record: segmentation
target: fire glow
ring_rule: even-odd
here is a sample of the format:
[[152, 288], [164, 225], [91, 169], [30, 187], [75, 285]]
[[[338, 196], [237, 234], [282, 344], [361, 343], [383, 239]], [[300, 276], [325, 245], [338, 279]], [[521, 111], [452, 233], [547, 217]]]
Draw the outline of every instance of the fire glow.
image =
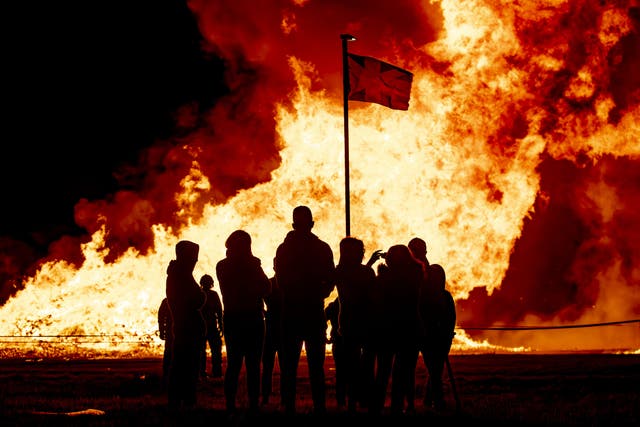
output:
[[[640, 141], [639, 22], [637, 1], [595, 2], [582, 1], [510, 2], [490, 1], [394, 2], [391, 12], [387, 2], [277, 1], [268, 13], [238, 1], [190, 0], [188, 4], [197, 19], [208, 50], [224, 58], [230, 91], [193, 126], [192, 111], [185, 109], [179, 122], [191, 130], [171, 147], [151, 147], [146, 162], [160, 158], [165, 172], [150, 176], [144, 193], [119, 192], [110, 202], [81, 200], [76, 207], [76, 221], [90, 232], [92, 238], [80, 246], [85, 261], [78, 265], [53, 254], [0, 310], [0, 336], [96, 336], [98, 342], [71, 339], [67, 345], [49, 344], [46, 338], [28, 350], [34, 355], [92, 352], [138, 356], [161, 353], [162, 342], [157, 336], [157, 309], [164, 295], [165, 272], [178, 240], [189, 239], [201, 244], [195, 276], [213, 272], [216, 262], [224, 257], [224, 240], [239, 227], [252, 235], [254, 252], [270, 275], [275, 249], [290, 228], [292, 207], [305, 203], [314, 211], [315, 232], [336, 250], [345, 228], [342, 88], [340, 34], [348, 31], [359, 39], [348, 47], [351, 52], [374, 56], [414, 72], [409, 111], [396, 111], [373, 104], [349, 102], [351, 234], [364, 240], [367, 254], [419, 236], [427, 241], [429, 261], [442, 264], [458, 307], [459, 331], [452, 351], [564, 351], [640, 349], [638, 325], [580, 330], [466, 333], [463, 326], [526, 325], [559, 326], [640, 318], [640, 219], [636, 213], [640, 202]], [[137, 243], [123, 248], [121, 241]]]

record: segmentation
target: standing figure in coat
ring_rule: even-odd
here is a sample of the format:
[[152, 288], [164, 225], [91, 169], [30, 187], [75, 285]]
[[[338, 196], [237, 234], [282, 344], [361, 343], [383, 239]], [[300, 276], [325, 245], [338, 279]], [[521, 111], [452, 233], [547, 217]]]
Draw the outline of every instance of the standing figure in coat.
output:
[[275, 277], [271, 277], [271, 292], [265, 299], [265, 304], [266, 308], [265, 315], [265, 339], [263, 348], [262, 365], [262, 380], [261, 384], [262, 404], [264, 405], [268, 404], [273, 390], [273, 374], [276, 361], [280, 366], [281, 330], [281, 323], [282, 299], [280, 290]]
[[287, 414], [296, 414], [296, 389], [298, 368], [303, 344], [306, 352], [314, 414], [322, 414], [326, 413], [326, 390], [324, 364], [325, 360], [327, 322], [324, 311], [325, 300], [330, 294], [334, 287], [335, 264], [331, 247], [312, 232], [314, 223], [311, 211], [308, 206], [297, 206], [293, 211], [293, 230], [289, 231], [284, 240], [277, 248], [274, 263], [275, 274], [282, 293], [282, 315], [281, 382], [283, 403]]
[[206, 368], [207, 362], [207, 344], [211, 353], [211, 376], [215, 378], [222, 377], [222, 368], [223, 320], [223, 307], [218, 293], [213, 289], [214, 281], [213, 277], [208, 274], [203, 274], [200, 279], [200, 285], [206, 295], [206, 302], [202, 308], [202, 312], [206, 325], [206, 336], [203, 345], [203, 352], [201, 360], [200, 375], [203, 378], [207, 376]]
[[[340, 311], [338, 320], [339, 332], [344, 349], [345, 359], [342, 375], [345, 375], [347, 404], [349, 412], [355, 413], [358, 403], [364, 403], [368, 405], [369, 397], [364, 395], [369, 392], [369, 378], [370, 370], [365, 359], [368, 347], [374, 338], [371, 333], [374, 291], [376, 284], [376, 275], [370, 264], [363, 264], [364, 252], [364, 245], [363, 241], [354, 237], [346, 237], [340, 241], [340, 256], [336, 271], [335, 281], [338, 295]], [[340, 374], [336, 365], [336, 378]]]
[[422, 265], [411, 254], [406, 245], [395, 245], [390, 247], [386, 254], [386, 264], [379, 266], [377, 279], [381, 295], [380, 319], [386, 320], [377, 324], [380, 338], [378, 366], [376, 374], [376, 397], [373, 403], [373, 412], [379, 413], [384, 406], [386, 390], [390, 378], [391, 382], [391, 414], [401, 414], [407, 408], [413, 408], [412, 398], [414, 394], [410, 389], [414, 384], [412, 377], [415, 373], [414, 369], [417, 358], [418, 346], [423, 334], [418, 307], [418, 301], [423, 275]]
[[193, 276], [193, 270], [198, 260], [199, 250], [199, 245], [186, 239], [177, 243], [175, 248], [176, 258], [170, 261], [167, 269], [166, 294], [172, 317], [173, 333], [173, 352], [169, 376], [168, 401], [170, 409], [193, 408], [196, 404], [196, 395], [202, 343], [204, 339], [206, 327], [200, 310], [205, 302], [205, 295], [198, 283]]
[[[428, 278], [430, 262], [427, 257], [427, 246], [425, 241], [418, 237], [413, 237], [407, 245], [415, 259], [419, 261], [422, 265], [423, 273], [423, 279], [420, 292], [419, 308], [420, 318], [420, 322], [423, 322], [423, 318], [429, 314], [424, 311], [428, 312], [429, 308], [426, 306], [425, 301], [426, 290], [428, 286]], [[424, 336], [419, 344], [414, 365], [413, 383], [410, 389], [412, 395], [408, 401], [413, 403], [415, 400], [415, 369], [421, 353], [425, 367], [428, 365]], [[415, 411], [414, 407], [410, 406], [407, 411]]]
[[230, 234], [225, 243], [227, 257], [217, 263], [216, 270], [224, 306], [224, 333], [227, 355], [227, 363], [224, 381], [224, 389], [227, 412], [231, 415], [236, 411], [236, 402], [241, 369], [244, 361], [246, 373], [247, 392], [250, 412], [255, 414], [259, 408], [260, 386], [260, 368], [265, 332], [264, 307], [264, 298], [271, 292], [271, 284], [261, 265], [261, 260], [253, 255], [251, 247], [251, 237], [245, 230], [236, 230]]
[[444, 268], [438, 264], [432, 264], [429, 268], [429, 276], [427, 292], [425, 296], [426, 309], [423, 320], [425, 332], [424, 350], [429, 378], [427, 384], [424, 402], [426, 406], [432, 406], [439, 411], [446, 407], [443, 393], [443, 384], [442, 380], [444, 367], [455, 335], [456, 313], [454, 298], [446, 288], [446, 276]]

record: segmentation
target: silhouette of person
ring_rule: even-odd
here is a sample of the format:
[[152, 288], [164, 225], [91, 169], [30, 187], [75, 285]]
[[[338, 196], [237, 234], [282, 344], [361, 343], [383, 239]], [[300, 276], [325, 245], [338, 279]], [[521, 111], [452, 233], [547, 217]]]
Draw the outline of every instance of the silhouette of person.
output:
[[456, 315], [455, 303], [451, 294], [446, 288], [446, 275], [442, 265], [432, 263], [429, 267], [429, 277], [423, 319], [425, 333], [424, 346], [424, 352], [429, 377], [425, 397], [425, 405], [432, 406], [439, 411], [446, 407], [444, 399], [442, 376], [455, 333]]
[[314, 413], [323, 415], [326, 411], [326, 390], [324, 366], [326, 347], [326, 334], [327, 322], [324, 310], [324, 302], [334, 288], [333, 279], [335, 268], [333, 253], [329, 245], [311, 231], [314, 225], [311, 210], [306, 206], [297, 206], [293, 211], [293, 230], [288, 232], [283, 242], [278, 246], [274, 260], [275, 275], [282, 293], [282, 312], [281, 385], [284, 407], [286, 414], [294, 414], [296, 410], [296, 389], [298, 368], [303, 344], [306, 354]]
[[[362, 346], [361, 367], [362, 372], [361, 383], [364, 391], [360, 397], [360, 406], [368, 409], [370, 413], [376, 413], [379, 409], [376, 405], [376, 380], [377, 362], [383, 352], [381, 351], [383, 343], [379, 333], [384, 328], [380, 325], [387, 321], [383, 317], [385, 314], [383, 296], [378, 282], [377, 277], [369, 293], [369, 303], [370, 321], [368, 338]], [[383, 259], [386, 255], [383, 250], [375, 250], [366, 264], [367, 267], [372, 267], [379, 260]], [[379, 264], [378, 269], [383, 268], [385, 264]]]
[[408, 409], [412, 407], [409, 400], [413, 394], [409, 389], [414, 384], [412, 368], [415, 364], [417, 349], [422, 332], [418, 308], [418, 301], [423, 274], [422, 266], [411, 254], [406, 245], [395, 245], [390, 247], [386, 254], [386, 263], [379, 266], [377, 280], [379, 284], [383, 304], [381, 317], [387, 321], [377, 323], [381, 339], [376, 376], [376, 396], [372, 403], [374, 413], [379, 413], [383, 408], [389, 379], [391, 379], [391, 414], [400, 414], [404, 411], [406, 402]]
[[271, 292], [264, 300], [266, 309], [265, 314], [265, 339], [263, 348], [262, 365], [262, 382], [261, 386], [262, 400], [263, 405], [268, 404], [273, 390], [273, 373], [277, 357], [278, 365], [280, 361], [281, 338], [280, 334], [282, 303], [282, 296], [276, 279], [272, 276], [271, 280]]
[[[425, 310], [427, 310], [424, 299], [425, 290], [428, 285], [428, 272], [430, 263], [427, 258], [427, 246], [425, 241], [418, 237], [413, 237], [407, 245], [415, 259], [421, 262], [423, 270], [423, 281], [421, 286], [419, 306], [419, 312], [421, 317], [420, 321], [422, 322], [422, 317], [426, 315]], [[410, 388], [412, 395], [409, 400], [412, 404], [415, 400], [415, 371], [420, 354], [422, 354], [424, 364], [427, 365], [427, 357], [425, 349], [424, 340], [421, 340], [418, 347], [418, 351], [415, 355], [415, 362], [413, 366], [412, 384]], [[409, 406], [408, 411], [414, 410], [414, 406]]]
[[335, 372], [335, 396], [338, 407], [342, 408], [346, 406], [348, 366], [346, 364], [344, 342], [343, 338], [339, 331], [340, 302], [338, 296], [325, 307], [325, 312], [328, 322], [331, 327], [329, 335], [329, 342], [331, 345], [331, 351], [334, 362]]
[[[349, 412], [355, 412], [359, 401], [363, 404], [366, 378], [365, 363], [363, 359], [366, 349], [371, 340], [372, 300], [376, 279], [375, 273], [371, 266], [373, 259], [378, 258], [376, 253], [366, 265], [362, 263], [364, 255], [364, 244], [361, 240], [354, 237], [346, 237], [340, 241], [340, 257], [336, 270], [335, 280], [340, 306], [338, 322], [339, 331], [344, 349], [344, 369], [348, 408]], [[336, 379], [338, 376], [338, 366], [336, 366]]]
[[186, 240], [180, 240], [175, 247], [176, 258], [170, 261], [167, 269], [166, 292], [169, 307], [172, 315], [173, 333], [173, 351], [169, 377], [168, 402], [171, 409], [192, 408], [196, 405], [196, 396], [202, 341], [204, 340], [206, 326], [200, 310], [205, 301], [205, 295], [193, 276], [193, 270], [198, 260], [199, 250], [199, 244]]
[[235, 230], [228, 237], [225, 243], [227, 257], [217, 263], [216, 270], [224, 306], [224, 333], [227, 355], [227, 363], [224, 381], [224, 389], [226, 408], [229, 414], [236, 412], [236, 402], [239, 384], [239, 376], [244, 362], [250, 413], [256, 413], [259, 408], [260, 386], [260, 368], [265, 332], [264, 307], [264, 299], [271, 291], [271, 284], [261, 265], [261, 260], [253, 255], [251, 247], [251, 237], [245, 230]]
[[[426, 242], [422, 239], [418, 237], [414, 237], [409, 241], [408, 246], [414, 258], [423, 263], [424, 266], [428, 267], [430, 264], [426, 256], [427, 252], [427, 247]], [[425, 271], [425, 275], [429, 272]]]
[[207, 377], [206, 367], [207, 357], [206, 349], [208, 344], [211, 354], [211, 376], [217, 378], [222, 377], [222, 349], [223, 325], [223, 307], [218, 293], [213, 289], [214, 281], [213, 277], [208, 274], [203, 274], [200, 279], [200, 285], [206, 295], [206, 300], [204, 305], [201, 310], [206, 324], [206, 336], [204, 341], [200, 367], [200, 377]]
[[163, 385], [165, 388], [168, 384], [169, 373], [170, 367], [173, 342], [172, 319], [170, 310], [166, 296], [160, 304], [157, 315], [158, 315], [158, 319], [159, 335], [160, 339], [165, 341], [164, 346], [162, 368], [163, 375], [162, 378]]

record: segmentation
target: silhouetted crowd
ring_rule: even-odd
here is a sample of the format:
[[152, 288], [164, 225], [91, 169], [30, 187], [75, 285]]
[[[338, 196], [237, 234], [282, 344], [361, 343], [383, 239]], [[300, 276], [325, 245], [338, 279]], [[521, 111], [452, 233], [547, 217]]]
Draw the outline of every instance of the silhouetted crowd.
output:
[[[226, 349], [226, 365], [223, 382], [226, 409], [230, 416], [236, 413], [241, 369], [245, 367], [248, 411], [255, 414], [273, 395], [273, 372], [276, 360], [280, 369], [280, 404], [285, 414], [296, 414], [298, 370], [303, 348], [306, 359], [314, 414], [323, 415], [326, 411], [325, 354], [329, 343], [335, 364], [335, 395], [337, 408], [353, 413], [361, 411], [376, 415], [387, 409], [392, 415], [415, 412], [416, 368], [420, 355], [429, 373], [422, 403], [437, 410], [444, 410], [443, 374], [455, 332], [456, 315], [454, 299], [446, 289], [446, 273], [441, 265], [428, 263], [426, 242], [416, 236], [406, 244], [394, 244], [385, 252], [377, 249], [364, 264], [365, 245], [362, 240], [349, 236], [341, 240], [337, 266], [331, 247], [311, 231], [315, 222], [308, 206], [298, 206], [293, 211], [292, 228], [278, 247], [273, 261], [274, 277], [265, 275], [260, 259], [253, 255], [251, 236], [244, 230], [233, 231], [225, 242], [226, 256], [215, 265], [221, 298], [213, 288], [214, 278], [206, 273], [197, 282], [192, 274], [198, 260], [199, 244], [184, 239], [176, 244], [175, 257], [167, 266], [166, 295], [158, 310], [159, 333], [165, 344], [163, 372], [169, 408], [175, 410], [196, 407], [198, 378], [223, 376], [222, 357], [223, 339]], [[207, 372], [207, 346], [209, 346], [211, 371]], [[337, 298], [325, 303], [335, 289]], [[390, 404], [385, 408], [388, 395]]]

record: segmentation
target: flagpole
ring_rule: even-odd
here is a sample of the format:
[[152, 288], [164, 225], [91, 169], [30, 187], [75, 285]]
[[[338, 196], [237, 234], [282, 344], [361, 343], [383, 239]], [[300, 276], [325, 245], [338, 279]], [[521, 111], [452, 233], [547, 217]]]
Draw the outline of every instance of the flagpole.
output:
[[352, 35], [346, 34], [341, 34], [340, 37], [342, 41], [343, 78], [343, 100], [344, 122], [344, 151], [345, 173], [345, 220], [346, 232], [345, 236], [350, 236], [350, 192], [349, 169], [349, 138], [348, 115], [348, 98], [350, 87], [347, 45], [348, 41], [353, 41], [356, 39]]

